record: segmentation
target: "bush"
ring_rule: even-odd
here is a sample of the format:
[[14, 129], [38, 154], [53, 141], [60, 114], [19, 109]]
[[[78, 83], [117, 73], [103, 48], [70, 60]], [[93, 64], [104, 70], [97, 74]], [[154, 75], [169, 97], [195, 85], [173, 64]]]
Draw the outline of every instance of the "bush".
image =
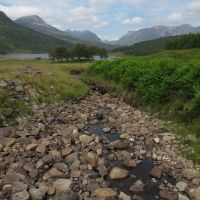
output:
[[134, 93], [138, 101], [143, 105], [149, 105], [153, 108], [162, 109], [166, 108], [167, 114], [171, 114], [174, 117], [185, 122], [189, 122], [198, 117], [200, 117], [200, 60], [189, 60], [187, 63], [177, 59], [166, 57], [128, 57], [130, 58], [125, 58], [114, 61], [101, 61], [97, 62], [88, 68], [87, 75], [92, 76], [100, 76], [108, 81], [113, 81], [123, 87], [123, 89]]

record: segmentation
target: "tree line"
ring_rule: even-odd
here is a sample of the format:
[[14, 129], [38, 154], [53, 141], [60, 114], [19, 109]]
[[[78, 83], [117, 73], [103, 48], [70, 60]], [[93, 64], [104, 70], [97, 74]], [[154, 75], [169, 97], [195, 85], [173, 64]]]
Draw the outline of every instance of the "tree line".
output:
[[172, 50], [187, 49], [200, 48], [200, 34], [187, 34], [189, 35], [184, 35], [177, 38], [173, 40], [171, 40], [167, 42], [166, 41], [165, 48], [167, 50]]
[[49, 56], [53, 63], [55, 61], [61, 62], [66, 61], [72, 61], [89, 60], [93, 60], [94, 58], [94, 56], [99, 56], [101, 59], [109, 57], [108, 56], [108, 54], [105, 48], [102, 48], [94, 46], [87, 46], [83, 44], [76, 44], [72, 49], [68, 49], [64, 47], [57, 47], [56, 49], [49, 53]]

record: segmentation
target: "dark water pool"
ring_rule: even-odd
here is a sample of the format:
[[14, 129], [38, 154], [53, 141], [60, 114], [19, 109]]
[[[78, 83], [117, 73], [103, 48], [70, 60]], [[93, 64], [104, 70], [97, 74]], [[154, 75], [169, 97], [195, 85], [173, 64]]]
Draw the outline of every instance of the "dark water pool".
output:
[[105, 133], [104, 134], [103, 127], [104, 129], [103, 124], [97, 123], [99, 124], [89, 124], [87, 128], [89, 132], [93, 133], [100, 137], [106, 137], [110, 140], [109, 141], [113, 142], [112, 141], [118, 140], [120, 139], [120, 135], [117, 131], [113, 130], [109, 131], [111, 132]]

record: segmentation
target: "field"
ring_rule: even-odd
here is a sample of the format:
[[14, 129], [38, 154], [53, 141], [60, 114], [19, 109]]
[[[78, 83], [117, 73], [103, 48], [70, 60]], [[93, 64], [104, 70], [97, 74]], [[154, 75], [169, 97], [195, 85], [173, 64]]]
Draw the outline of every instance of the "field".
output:
[[[187, 155], [196, 160], [200, 161], [200, 146], [199, 142], [200, 134], [200, 62], [200, 52], [197, 48], [193, 50], [175, 51], [166, 51], [151, 56], [135, 57], [127, 57], [114, 61], [100, 61], [90, 66], [84, 76], [85, 81], [91, 82], [105, 86], [108, 91], [114, 91], [127, 102], [132, 105], [138, 106], [168, 121], [174, 121], [170, 126], [184, 137], [184, 142], [189, 145], [186, 151]], [[192, 133], [195, 137], [188, 137]]]
[[[45, 59], [40, 61], [32, 60], [20, 60], [8, 59], [0, 60], [0, 80], [16, 80], [20, 81], [24, 85], [36, 90], [40, 94], [33, 100], [39, 103], [54, 103], [60, 101], [67, 101], [74, 98], [78, 97], [82, 97], [86, 95], [88, 91], [88, 86], [78, 79], [70, 75], [70, 71], [74, 69], [77, 71], [85, 69], [89, 63], [57, 63], [52, 64], [49, 60]], [[8, 91], [1, 89], [0, 94], [0, 116], [5, 113], [5, 109], [10, 108], [13, 110], [18, 110], [20, 115], [28, 114], [32, 113], [30, 109], [24, 102], [19, 99], [13, 102], [8, 93]], [[37, 76], [24, 73], [24, 72], [28, 66], [31, 70], [41, 73], [41, 75]], [[14, 118], [15, 118], [19, 115], [15, 115]]]

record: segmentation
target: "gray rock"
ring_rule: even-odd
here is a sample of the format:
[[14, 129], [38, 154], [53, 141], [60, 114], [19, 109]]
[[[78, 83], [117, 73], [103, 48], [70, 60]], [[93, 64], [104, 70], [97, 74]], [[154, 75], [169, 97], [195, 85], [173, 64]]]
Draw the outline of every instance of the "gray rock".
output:
[[39, 189], [33, 188], [32, 187], [29, 191], [30, 196], [32, 200], [42, 200], [45, 195], [45, 193]]
[[187, 187], [187, 183], [183, 182], [184, 181], [180, 181], [176, 184], [176, 188], [181, 192], [185, 191]]
[[24, 191], [16, 193], [12, 195], [12, 200], [28, 200], [29, 198], [29, 194], [25, 189]]

